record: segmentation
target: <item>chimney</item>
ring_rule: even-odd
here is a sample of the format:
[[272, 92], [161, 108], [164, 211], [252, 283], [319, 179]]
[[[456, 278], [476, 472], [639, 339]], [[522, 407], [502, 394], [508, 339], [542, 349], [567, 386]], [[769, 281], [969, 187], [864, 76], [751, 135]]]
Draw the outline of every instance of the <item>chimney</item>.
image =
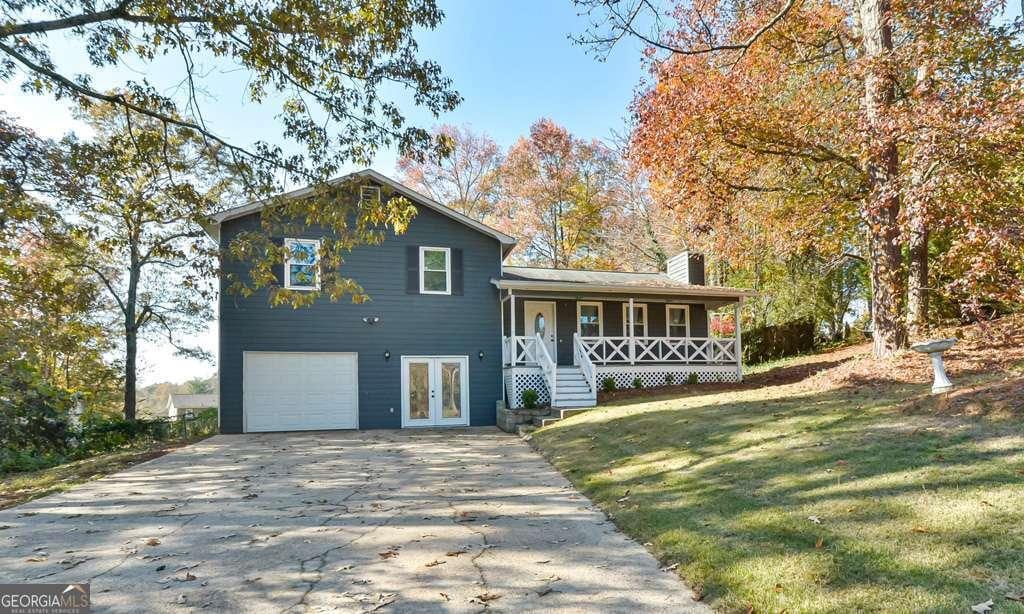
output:
[[706, 281], [705, 274], [704, 255], [688, 251], [684, 251], [679, 254], [667, 260], [667, 276], [673, 280], [696, 285], [705, 285]]

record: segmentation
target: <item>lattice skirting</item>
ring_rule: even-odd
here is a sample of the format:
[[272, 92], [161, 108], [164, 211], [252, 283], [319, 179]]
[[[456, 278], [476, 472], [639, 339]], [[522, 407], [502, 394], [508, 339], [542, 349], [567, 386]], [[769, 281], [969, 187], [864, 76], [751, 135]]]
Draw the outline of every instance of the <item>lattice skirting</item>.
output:
[[620, 389], [632, 388], [635, 379], [640, 378], [644, 388], [676, 384], [686, 384], [691, 373], [696, 373], [698, 383], [736, 383], [742, 379], [738, 368], [734, 366], [668, 365], [651, 365], [635, 366], [624, 365], [620, 366], [596, 366], [596, 377], [598, 390], [603, 389], [603, 381], [610, 376], [615, 379], [616, 387]]
[[[669, 365], [626, 365], [604, 366], [597, 365], [596, 376], [598, 390], [602, 389], [603, 380], [608, 377], [614, 377], [618, 389], [632, 388], [634, 379], [639, 377], [645, 388], [687, 383], [690, 373], [696, 373], [698, 383], [735, 383], [741, 381], [741, 376], [737, 366]], [[550, 404], [550, 396], [543, 375], [538, 367], [516, 367], [504, 368], [504, 382], [509, 408], [522, 408], [522, 391], [533, 387], [539, 394], [538, 405], [542, 406]], [[667, 380], [671, 373], [671, 383]]]
[[522, 391], [532, 388], [538, 392], [538, 406], [544, 406], [550, 404], [550, 395], [545, 380], [539, 367], [513, 367], [504, 369], [504, 379], [508, 406], [512, 408], [522, 408]]

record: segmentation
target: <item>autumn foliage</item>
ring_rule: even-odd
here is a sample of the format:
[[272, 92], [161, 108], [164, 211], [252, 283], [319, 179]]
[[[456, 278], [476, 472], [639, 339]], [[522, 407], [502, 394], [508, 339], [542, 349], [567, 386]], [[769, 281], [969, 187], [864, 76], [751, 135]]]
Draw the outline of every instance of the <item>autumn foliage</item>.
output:
[[[686, 238], [740, 269], [766, 250], [781, 257], [813, 253], [826, 259], [858, 258], [871, 263], [876, 333], [890, 335], [888, 351], [906, 343], [901, 327], [955, 312], [967, 315], [1024, 305], [1024, 265], [1021, 184], [1024, 123], [1019, 22], [1000, 23], [1001, 2], [947, 1], [858, 2], [798, 2], [746, 49], [688, 53], [728, 41], [745, 40], [779, 13], [783, 2], [749, 3], [710, 1], [680, 4], [673, 14], [676, 27], [659, 38], [649, 52], [651, 82], [634, 101], [638, 124], [633, 137], [633, 154], [651, 174], [655, 201], [673, 212]], [[884, 332], [878, 322], [888, 316]]]

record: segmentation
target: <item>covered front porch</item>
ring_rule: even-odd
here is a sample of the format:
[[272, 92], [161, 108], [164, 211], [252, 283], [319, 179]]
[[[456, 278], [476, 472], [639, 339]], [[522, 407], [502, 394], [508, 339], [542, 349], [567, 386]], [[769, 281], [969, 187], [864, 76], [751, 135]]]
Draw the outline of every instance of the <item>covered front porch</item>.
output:
[[[522, 392], [530, 387], [538, 392], [541, 403], [557, 404], [566, 395], [576, 402], [563, 406], [580, 406], [584, 402], [595, 403], [597, 391], [607, 386], [609, 377], [617, 388], [633, 387], [637, 381], [644, 387], [687, 383], [736, 382], [742, 380], [742, 334], [738, 324], [741, 299], [748, 293], [736, 289], [663, 282], [657, 274], [610, 273], [648, 282], [624, 287], [604, 283], [600, 288], [567, 287], [565, 282], [503, 280], [499, 282], [502, 316], [502, 355], [505, 374], [506, 402], [512, 407], [520, 407]], [[723, 317], [728, 326], [712, 326], [712, 321]]]

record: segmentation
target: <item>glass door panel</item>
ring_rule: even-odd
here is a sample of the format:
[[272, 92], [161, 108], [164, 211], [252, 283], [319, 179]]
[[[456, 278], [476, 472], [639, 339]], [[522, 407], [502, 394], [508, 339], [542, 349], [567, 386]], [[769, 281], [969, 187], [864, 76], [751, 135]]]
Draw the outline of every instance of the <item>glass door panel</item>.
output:
[[447, 421], [461, 421], [463, 416], [462, 381], [463, 372], [462, 361], [441, 360], [439, 365], [440, 371], [440, 419]]

